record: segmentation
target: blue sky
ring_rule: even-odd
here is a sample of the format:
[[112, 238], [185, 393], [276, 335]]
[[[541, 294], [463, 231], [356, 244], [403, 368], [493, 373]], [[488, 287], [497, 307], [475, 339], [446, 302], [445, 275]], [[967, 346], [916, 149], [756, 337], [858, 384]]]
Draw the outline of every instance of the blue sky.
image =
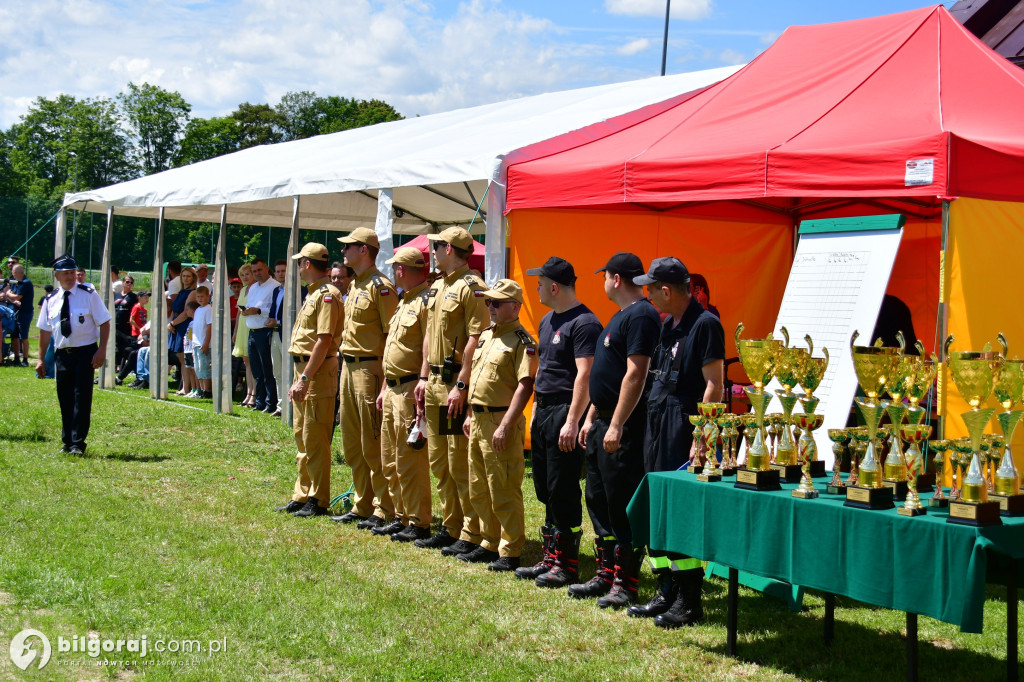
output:
[[[63, 92], [83, 97], [114, 96], [130, 81], [153, 83], [182, 93], [193, 105], [194, 116], [227, 114], [243, 101], [276, 103], [284, 92], [299, 90], [387, 100], [408, 117], [550, 91], [655, 76], [660, 70], [665, 0], [434, 0], [145, 0], [36, 0], [0, 6], [0, 125], [6, 127], [17, 121], [36, 96], [52, 97]], [[667, 72], [676, 73], [747, 62], [761, 52], [788, 26], [855, 19], [937, 4], [910, 0], [813, 1], [673, 0]]]

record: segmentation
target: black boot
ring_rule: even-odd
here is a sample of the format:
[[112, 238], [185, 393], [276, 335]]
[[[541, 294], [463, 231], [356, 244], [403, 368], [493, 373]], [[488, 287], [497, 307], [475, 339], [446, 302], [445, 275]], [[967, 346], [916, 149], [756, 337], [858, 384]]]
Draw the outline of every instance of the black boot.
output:
[[554, 554], [554, 564], [549, 571], [537, 577], [535, 583], [538, 587], [557, 588], [571, 584], [578, 578], [578, 563], [579, 549], [582, 533], [556, 531], [553, 538]]
[[595, 543], [595, 559], [597, 563], [597, 574], [586, 583], [571, 584], [568, 588], [569, 596], [579, 599], [594, 598], [607, 594], [611, 588], [613, 583], [615, 562], [614, 554], [615, 540], [598, 539]]
[[676, 600], [679, 588], [669, 572], [665, 571], [657, 574], [658, 588], [650, 602], [644, 605], [633, 605], [628, 610], [628, 616], [642, 618], [653, 618], [667, 612]]
[[639, 571], [644, 552], [644, 548], [634, 549], [627, 545], [620, 545], [615, 547], [615, 563], [613, 584], [608, 594], [598, 599], [597, 603], [600, 608], [611, 608], [616, 609], [634, 603], [637, 597], [639, 577]]
[[672, 577], [677, 586], [678, 596], [668, 611], [656, 617], [654, 622], [656, 626], [671, 629], [686, 625], [694, 625], [704, 620], [704, 614], [702, 604], [702, 588], [704, 573], [702, 567], [685, 571], [673, 572]]
[[519, 579], [535, 579], [540, 575], [549, 571], [554, 564], [553, 559], [554, 555], [553, 544], [553, 538], [555, 531], [554, 527], [546, 525], [540, 528], [543, 548], [543, 555], [540, 561], [532, 566], [526, 567], [520, 567], [515, 570], [515, 577]]

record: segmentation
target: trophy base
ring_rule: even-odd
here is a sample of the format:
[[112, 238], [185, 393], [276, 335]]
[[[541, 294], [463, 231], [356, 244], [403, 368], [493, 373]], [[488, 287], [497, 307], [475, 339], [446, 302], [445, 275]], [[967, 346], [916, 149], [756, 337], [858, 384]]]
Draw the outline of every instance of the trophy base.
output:
[[697, 480], [704, 482], [718, 482], [722, 480], [722, 476], [720, 472], [716, 472], [713, 470], [708, 470], [708, 473], [702, 473], [697, 475]]
[[909, 488], [907, 481], [895, 481], [883, 480], [883, 486], [887, 487], [893, 490], [895, 500], [900, 501], [905, 501]]
[[738, 467], [723, 467], [721, 470], [721, 475], [724, 477], [730, 477], [735, 476], [738, 469]]
[[935, 480], [935, 473], [923, 473], [918, 475], [917, 480], [917, 489], [919, 494], [932, 492], [934, 490]]
[[1000, 511], [1000, 515], [1006, 517], [1013, 517], [1024, 516], [1024, 494], [1010, 495], [1003, 495], [995, 493], [989, 493], [990, 501], [994, 501], [999, 503]]
[[735, 488], [759, 491], [776, 491], [781, 489], [779, 472], [776, 470], [760, 471], [741, 468], [737, 471]]
[[1001, 525], [1000, 506], [998, 502], [993, 501], [976, 503], [962, 502], [957, 501], [949, 504], [949, 517], [946, 522], [962, 525], [979, 526]]
[[700, 474], [703, 472], [703, 466], [699, 465], [692, 465], [689, 469], [690, 472], [695, 475]]
[[812, 478], [821, 478], [826, 476], [825, 464], [824, 460], [813, 460], [810, 464], [810, 474]]
[[929, 501], [928, 506], [934, 508], [947, 508], [949, 505], [949, 498], [945, 497], [943, 498], [937, 499], [933, 497]]
[[875, 488], [852, 486], [846, 488], [846, 501], [843, 506], [861, 509], [874, 510], [885, 510], [894, 508], [893, 489], [887, 487]]
[[912, 517], [916, 516], [925, 515], [927, 514], [927, 509], [923, 507], [915, 508], [900, 507], [898, 510], [898, 514], [900, 515]]
[[816, 490], [809, 490], [805, 491], [803, 490], [797, 489], [792, 491], [792, 495], [794, 498], [807, 499], [815, 499], [819, 497], [819, 492]]
[[802, 472], [801, 465], [797, 464], [770, 464], [771, 470], [778, 471], [782, 480], [787, 483], [798, 483], [802, 477]]
[[841, 495], [845, 496], [847, 487], [843, 482], [838, 485], [834, 485], [830, 484], [826, 487], [826, 492], [831, 495]]

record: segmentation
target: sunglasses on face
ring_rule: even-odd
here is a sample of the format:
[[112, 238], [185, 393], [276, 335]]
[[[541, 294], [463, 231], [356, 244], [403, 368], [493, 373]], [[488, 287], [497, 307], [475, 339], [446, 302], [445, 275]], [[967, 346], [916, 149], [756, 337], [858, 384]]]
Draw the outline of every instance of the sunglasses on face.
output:
[[490, 308], [498, 309], [502, 304], [509, 301], [504, 300], [488, 299], [485, 304]]

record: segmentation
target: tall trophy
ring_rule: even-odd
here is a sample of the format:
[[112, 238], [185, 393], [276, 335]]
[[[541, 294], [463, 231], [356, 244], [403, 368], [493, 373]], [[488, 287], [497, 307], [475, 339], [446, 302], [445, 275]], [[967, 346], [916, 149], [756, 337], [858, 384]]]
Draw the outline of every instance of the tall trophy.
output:
[[693, 449], [691, 454], [689, 471], [694, 474], [698, 474], [702, 472], [703, 468], [700, 464], [699, 459], [699, 454], [701, 449], [700, 445], [703, 441], [703, 432], [704, 418], [699, 414], [694, 415], [689, 415], [688, 419], [690, 424], [695, 427], [691, 434], [692, 436]]
[[[933, 352], [929, 360], [925, 360], [925, 350], [923, 344], [918, 340], [916, 347], [919, 353], [913, 376], [907, 388], [907, 396], [909, 403], [906, 415], [906, 419], [909, 424], [923, 424], [928, 415], [926, 409], [919, 404], [928, 394], [934, 384], [937, 373], [939, 362], [938, 358]], [[931, 492], [936, 479], [936, 474], [927, 472], [926, 463], [916, 482], [918, 493]]]
[[883, 469], [877, 455], [877, 440], [879, 423], [886, 409], [880, 402], [879, 398], [894, 370], [899, 358], [899, 349], [882, 346], [880, 338], [874, 346], [857, 346], [853, 344], [860, 333], [854, 331], [850, 343], [852, 357], [859, 385], [867, 397], [855, 400], [866, 424], [867, 446], [858, 470], [858, 484], [847, 487], [845, 506], [866, 509], [893, 509], [893, 489], [883, 485]]
[[[755, 417], [753, 444], [747, 451], [745, 465], [737, 471], [735, 487], [751, 490], [780, 490], [779, 472], [771, 469], [764, 425], [765, 412], [772, 398], [770, 393], [765, 392], [764, 387], [774, 375], [777, 350], [782, 344], [772, 339], [771, 335], [762, 340], [746, 340], [739, 338], [744, 326], [741, 322], [735, 331], [735, 340], [740, 359], [745, 371], [753, 385], [744, 389], [751, 403]], [[747, 431], [752, 427], [748, 424]]]
[[981, 448], [983, 431], [996, 409], [982, 406], [992, 393], [1001, 365], [1002, 357], [992, 351], [991, 344], [986, 344], [982, 351], [948, 351], [955, 338], [951, 335], [946, 338], [945, 349], [953, 381], [962, 397], [967, 401], [971, 409], [961, 415], [968, 430], [972, 454], [969, 466], [960, 486], [960, 498], [950, 504], [950, 515], [947, 522], [976, 526], [1001, 524], [999, 502], [988, 500], [988, 487], [981, 470]]
[[813, 432], [823, 424], [823, 415], [805, 412], [794, 415], [794, 420], [801, 430], [801, 436], [798, 444], [798, 448], [802, 474], [800, 484], [792, 493], [793, 497], [808, 499], [816, 498], [820, 495], [814, 487], [811, 470], [811, 464], [815, 461], [819, 461], [816, 456], [817, 448]]
[[1012, 445], [1013, 435], [1024, 411], [1011, 409], [1021, 400], [1024, 390], [1024, 362], [1015, 356], [1011, 361], [1007, 359], [1008, 348], [1005, 338], [1001, 333], [998, 338], [1003, 350], [1003, 362], [999, 376], [994, 387], [994, 393], [1003, 410], [997, 417], [1003, 437], [1003, 444], [1001, 460], [994, 476], [994, 490], [991, 497], [1000, 504], [1000, 512], [1002, 516], [1024, 516], [1024, 497], [1020, 490], [1020, 477], [1013, 460]]
[[723, 448], [723, 454], [721, 466], [722, 476], [734, 476], [737, 468], [736, 454], [737, 446], [739, 416], [731, 413], [724, 413], [719, 417], [717, 421], [721, 431], [721, 437]]
[[851, 435], [847, 429], [828, 429], [828, 435], [830, 440], [833, 444], [832, 448], [833, 454], [833, 476], [827, 487], [826, 492], [835, 495], [845, 495], [845, 490], [846, 484], [842, 482], [841, 473], [841, 467], [847, 448], [846, 443], [851, 440]]
[[[814, 346], [810, 335], [805, 335], [804, 339], [808, 346], [808, 352], [803, 356], [799, 374], [799, 382], [804, 391], [804, 395], [799, 398], [803, 411], [808, 414], [813, 414], [820, 400], [812, 394], [817, 389], [823, 379], [829, 363], [829, 353], [827, 348], [822, 348], [823, 358], [813, 357]], [[810, 469], [811, 477], [825, 477], [825, 461], [817, 458], [817, 449], [814, 450], [815, 458], [811, 460]]]
[[935, 452], [933, 462], [935, 466], [935, 493], [929, 501], [929, 506], [934, 508], [943, 507], [948, 507], [950, 497], [945, 496], [943, 488], [944, 484], [946, 465], [946, 453], [952, 449], [952, 444], [948, 439], [929, 440], [929, 449]]
[[887, 378], [885, 388], [890, 397], [890, 401], [881, 401], [892, 424], [888, 455], [883, 464], [883, 484], [893, 488], [895, 500], [904, 500], [908, 493], [908, 463], [905, 459], [901, 444], [901, 427], [909, 409], [903, 402], [903, 397], [911, 390], [915, 370], [919, 360], [917, 356], [905, 354], [905, 340], [902, 332], [898, 332], [899, 352], [898, 358], [893, 367], [892, 375]]
[[793, 421], [793, 410], [798, 400], [798, 395], [791, 390], [797, 385], [805, 351], [799, 348], [789, 348], [789, 332], [782, 326], [781, 331], [785, 340], [784, 345], [778, 349], [776, 358], [775, 377], [783, 387], [775, 392], [783, 408], [783, 414], [778, 424], [781, 428], [774, 463], [770, 465], [772, 469], [778, 470], [782, 479], [789, 483], [798, 482], [802, 476], [797, 446], [791, 428]]
[[720, 482], [723, 474], [718, 465], [718, 460], [716, 454], [718, 440], [721, 433], [718, 422], [719, 418], [724, 414], [726, 407], [725, 403], [698, 403], [698, 411], [704, 422], [702, 437], [704, 442], [706, 458], [703, 471], [697, 476], [698, 480], [705, 482]]

